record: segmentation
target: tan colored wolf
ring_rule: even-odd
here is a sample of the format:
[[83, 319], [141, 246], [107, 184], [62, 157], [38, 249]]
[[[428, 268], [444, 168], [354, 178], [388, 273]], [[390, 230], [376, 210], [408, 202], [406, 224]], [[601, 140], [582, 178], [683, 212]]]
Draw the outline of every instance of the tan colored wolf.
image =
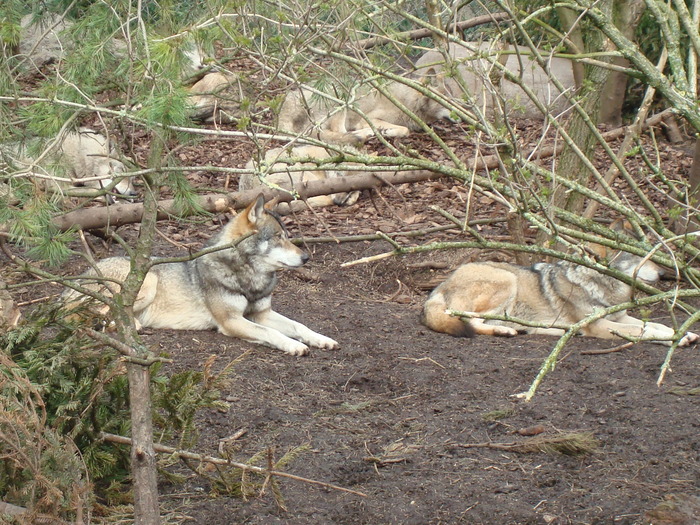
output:
[[[316, 162], [300, 162], [296, 160], [305, 159], [323, 161], [332, 157], [325, 148], [309, 145], [290, 148], [276, 148], [266, 151], [263, 164], [251, 159], [246, 166], [247, 170], [257, 169], [260, 173], [268, 170], [285, 169], [286, 171], [268, 174], [265, 178], [268, 182], [290, 188], [300, 187], [308, 182], [345, 176], [346, 172], [330, 169], [321, 169]], [[322, 207], [335, 205], [351, 205], [358, 201], [360, 191], [356, 191], [311, 197], [306, 201], [313, 207]], [[239, 192], [263, 187], [264, 185], [256, 174], [246, 173], [239, 178]], [[295, 201], [288, 203], [280, 203], [278, 207], [279, 213], [284, 213], [290, 209], [294, 211], [300, 211], [307, 206], [301, 201]]]
[[[130, 178], [119, 176], [127, 170], [124, 164], [115, 158], [116, 150], [106, 137], [88, 128], [80, 128], [75, 131], [70, 131], [56, 138], [56, 144], [48, 155], [38, 162], [28, 156], [27, 147], [23, 144], [8, 144], [0, 146], [0, 175], [6, 173], [10, 176], [18, 171], [30, 170], [34, 180], [40, 187], [53, 189], [57, 191], [71, 186], [101, 189], [117, 180], [113, 192], [126, 197], [135, 197], [137, 193]], [[70, 182], [56, 179], [70, 179]]]
[[[303, 86], [288, 93], [281, 107], [277, 125], [281, 131], [315, 137], [326, 142], [340, 144], [360, 144], [374, 136], [374, 132], [370, 126], [369, 121], [385, 137], [405, 137], [413, 130], [421, 129], [419, 124], [397, 106], [387, 97], [377, 90], [373, 89], [359, 98], [354, 106], [356, 110], [343, 107], [341, 103], [332, 101], [309, 88]], [[450, 119], [451, 110], [415, 89], [398, 81], [393, 81], [386, 86], [387, 92], [427, 125], [442, 119]], [[434, 71], [427, 71], [425, 77], [416, 80], [427, 86], [438, 78]]]
[[[470, 337], [476, 334], [503, 336], [514, 336], [520, 333], [559, 335], [564, 334], [564, 329], [529, 327], [505, 321], [481, 319], [478, 314], [502, 315], [529, 322], [545, 325], [570, 326], [598, 310], [626, 302], [631, 299], [632, 287], [616, 279], [575, 263], [560, 261], [556, 263], [540, 263], [527, 267], [495, 262], [471, 263], [461, 266], [431, 293], [423, 308], [423, 323], [433, 330], [455, 336]], [[639, 320], [622, 311], [593, 322], [582, 329], [582, 335], [608, 339], [622, 336], [669, 345], [675, 334], [673, 329], [662, 324]], [[649, 283], [659, 281], [662, 271], [656, 264], [626, 252], [617, 252], [613, 257], [610, 267]], [[699, 336], [690, 332], [681, 337], [680, 346], [686, 346], [697, 341]], [[448, 309], [477, 315], [465, 321], [446, 313]]]
[[[477, 107], [483, 110], [487, 117], [491, 117], [497, 100], [493, 96], [492, 90], [505, 102], [505, 110], [509, 116], [524, 118], [540, 119], [544, 117], [543, 113], [519, 85], [502, 76], [501, 70], [492, 62], [497, 61], [508, 71], [519, 78], [523, 85], [529, 88], [541, 104], [549, 111], [555, 114], [563, 112], [571, 106], [569, 99], [554, 85], [549, 74], [533, 59], [530, 48], [521, 46], [499, 49], [495, 42], [466, 42], [462, 45], [450, 43], [447, 51], [448, 55], [454, 63], [461, 83], [453, 76], [445, 75], [441, 77], [444, 82], [444, 90], [460, 100], [467, 92]], [[572, 60], [559, 57], [548, 57], [543, 53], [553, 77], [559, 80], [566, 91], [573, 93], [576, 88]], [[416, 61], [416, 70], [418, 74], [426, 74], [431, 71], [439, 75], [449, 68], [442, 52], [434, 50], [427, 52]]]
[[[290, 242], [285, 229], [278, 218], [265, 207], [264, 199], [260, 196], [226, 225], [219, 235], [209, 243], [209, 247], [224, 247], [246, 235], [250, 235], [235, 246], [216, 251], [186, 262], [156, 264], [148, 272], [133, 307], [136, 324], [145, 327], [191, 330], [217, 329], [223, 334], [279, 349], [292, 355], [307, 355], [310, 346], [326, 349], [335, 349], [339, 343], [271, 310], [271, 295], [277, 282], [277, 270], [300, 267], [309, 259], [308, 255]], [[127, 257], [114, 257], [99, 261], [97, 268], [104, 278], [122, 282], [129, 271], [131, 262]], [[77, 291], [67, 290], [63, 298], [69, 308], [85, 298]], [[90, 289], [105, 292], [104, 287], [91, 283], [84, 285]], [[92, 269], [85, 276], [97, 276]]]

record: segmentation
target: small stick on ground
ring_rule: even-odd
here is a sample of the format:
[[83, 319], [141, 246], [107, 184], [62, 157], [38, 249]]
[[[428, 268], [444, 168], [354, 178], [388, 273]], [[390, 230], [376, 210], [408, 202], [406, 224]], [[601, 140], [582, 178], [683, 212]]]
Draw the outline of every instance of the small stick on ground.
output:
[[619, 345], [615, 347], [607, 349], [593, 350], [585, 350], [580, 352], [581, 355], [601, 355], [613, 353], [621, 351], [630, 348], [636, 343], [631, 341]]

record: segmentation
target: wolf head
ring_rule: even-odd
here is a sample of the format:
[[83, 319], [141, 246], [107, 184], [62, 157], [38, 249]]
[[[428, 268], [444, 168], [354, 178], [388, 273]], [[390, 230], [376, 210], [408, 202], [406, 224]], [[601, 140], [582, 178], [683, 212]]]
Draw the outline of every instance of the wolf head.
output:
[[[617, 251], [599, 245], [595, 245], [592, 250], [600, 256], [610, 260], [610, 267], [620, 271], [628, 275], [649, 283], [653, 283], [660, 280], [664, 272], [662, 268], [652, 261], [641, 256], [623, 251]], [[610, 228], [619, 235], [639, 239], [628, 221], [617, 220], [612, 223]]]
[[[461, 120], [453, 116], [453, 111], [450, 107], [443, 104], [430, 97], [421, 94], [416, 101], [416, 107], [412, 108], [418, 117], [428, 125], [440, 120], [446, 120], [455, 123]], [[421, 73], [416, 79], [422, 84], [436, 93], [450, 100], [454, 100], [454, 96], [446, 82], [446, 75], [442, 72], [438, 72], [432, 67], [426, 71]]]
[[277, 216], [265, 206], [264, 197], [261, 195], [242, 212], [237, 215], [225, 228], [216, 244], [228, 244], [246, 235], [250, 235], [236, 246], [238, 253], [260, 269], [273, 271], [284, 268], [293, 268], [300, 267], [308, 261], [309, 257], [305, 252], [290, 242], [286, 230]]
[[114, 159], [104, 158], [95, 163], [94, 168], [94, 175], [103, 178], [99, 181], [95, 181], [95, 187], [100, 188], [109, 184], [117, 178], [118, 181], [113, 190], [116, 193], [127, 198], [132, 198], [137, 196], [138, 194], [133, 185], [132, 179], [128, 177], [120, 178], [120, 174], [127, 171], [123, 163]]

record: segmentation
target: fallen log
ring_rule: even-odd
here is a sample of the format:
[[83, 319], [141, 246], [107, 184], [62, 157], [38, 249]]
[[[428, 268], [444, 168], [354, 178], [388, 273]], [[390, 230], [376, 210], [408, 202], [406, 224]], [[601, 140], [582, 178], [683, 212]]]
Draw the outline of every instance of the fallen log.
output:
[[[306, 185], [298, 185], [294, 188], [303, 199], [315, 196], [332, 194], [379, 187], [388, 184], [410, 183], [442, 177], [445, 175], [425, 170], [402, 171], [391, 174], [383, 171], [380, 176], [370, 173], [310, 182]], [[53, 222], [59, 230], [64, 231], [73, 228], [88, 230], [100, 229], [106, 227], [116, 227], [141, 221], [143, 213], [143, 205], [139, 203], [127, 203], [98, 208], [81, 209], [56, 217]], [[276, 198], [281, 202], [293, 201], [293, 196], [283, 190], [266, 188], [225, 194], [207, 194], [196, 199], [199, 206], [206, 211], [212, 213], [222, 213], [230, 209], [243, 209], [262, 193], [267, 200]], [[181, 216], [176, 207], [174, 199], [160, 201], [158, 207], [158, 220]], [[495, 163], [490, 169], [495, 168]]]

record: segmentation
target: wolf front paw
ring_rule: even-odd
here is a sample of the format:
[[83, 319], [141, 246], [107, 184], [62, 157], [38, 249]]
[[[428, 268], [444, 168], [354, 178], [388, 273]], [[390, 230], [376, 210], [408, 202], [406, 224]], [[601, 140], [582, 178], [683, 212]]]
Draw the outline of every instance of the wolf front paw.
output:
[[309, 349], [307, 345], [301, 342], [297, 341], [293, 341], [285, 345], [285, 347], [281, 349], [287, 353], [294, 356], [301, 356], [309, 354]]
[[332, 339], [328, 337], [324, 336], [320, 334], [316, 334], [312, 339], [308, 341], [309, 345], [322, 349], [329, 350], [334, 350], [339, 347], [339, 343]]
[[382, 135], [388, 138], [401, 138], [406, 137], [410, 135], [410, 129], [406, 127], [400, 126], [388, 128], [378, 128]]
[[700, 340], [700, 336], [699, 335], [692, 332], [688, 332], [679, 342], [679, 346], [688, 346], [697, 342]]

